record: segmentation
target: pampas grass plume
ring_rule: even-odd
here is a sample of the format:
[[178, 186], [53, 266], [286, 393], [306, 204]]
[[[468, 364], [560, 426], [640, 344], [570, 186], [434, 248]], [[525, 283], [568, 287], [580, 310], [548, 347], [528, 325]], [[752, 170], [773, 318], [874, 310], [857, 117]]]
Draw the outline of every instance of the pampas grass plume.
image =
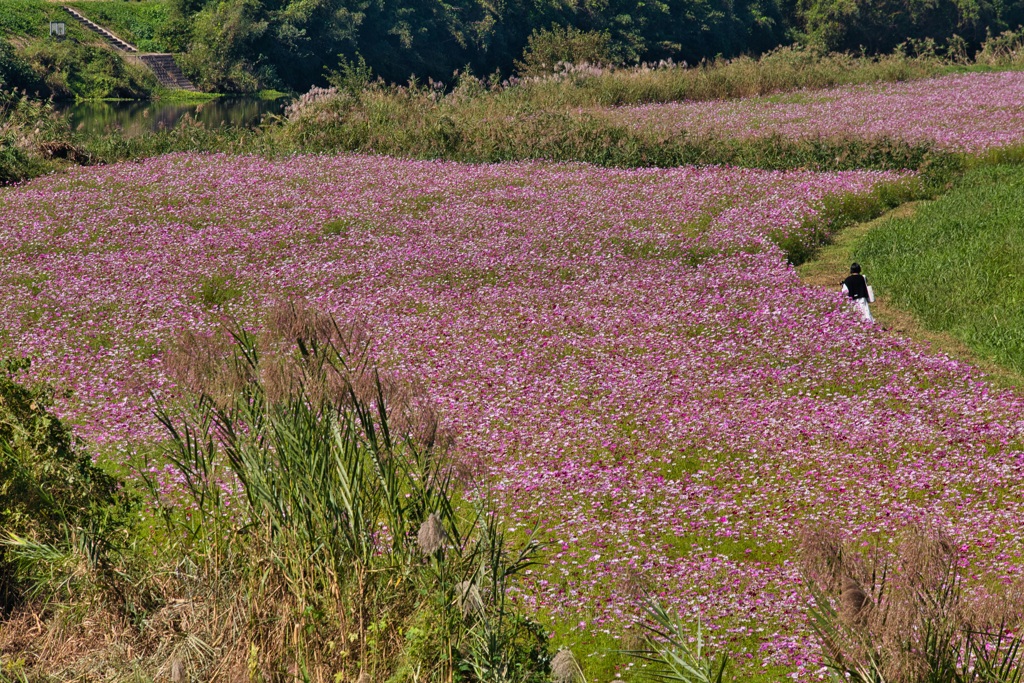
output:
[[556, 683], [585, 683], [585, 679], [582, 670], [575, 657], [569, 649], [560, 649], [551, 661], [551, 679]]
[[417, 543], [420, 550], [424, 555], [429, 556], [434, 554], [440, 550], [443, 546], [445, 538], [445, 533], [439, 517], [436, 513], [431, 513], [428, 517], [422, 524], [417, 535]]

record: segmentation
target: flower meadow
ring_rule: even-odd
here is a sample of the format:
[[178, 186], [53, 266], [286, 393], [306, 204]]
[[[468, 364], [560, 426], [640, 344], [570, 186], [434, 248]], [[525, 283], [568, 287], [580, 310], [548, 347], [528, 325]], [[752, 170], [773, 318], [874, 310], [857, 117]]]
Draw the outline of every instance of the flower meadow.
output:
[[913, 143], [932, 143], [943, 149], [964, 152], [975, 152], [1024, 142], [1024, 73], [1018, 72], [957, 74], [917, 81], [849, 86], [822, 90], [802, 90], [777, 95], [731, 100], [642, 105], [611, 110], [610, 115], [615, 119], [637, 128], [652, 128], [664, 134], [717, 134], [747, 138], [775, 135], [797, 139], [824, 137], [894, 138]]
[[623, 170], [538, 163], [471, 165], [359, 156], [301, 156], [275, 161], [254, 157], [180, 154], [52, 176], [0, 192], [0, 342], [34, 358], [32, 373], [67, 391], [59, 408], [107, 457], [131, 462], [131, 449], [161, 437], [148, 395], [174, 392], [162, 369], [161, 352], [185, 330], [212, 330], [225, 312], [251, 321], [277, 300], [301, 298], [343, 320], [365, 321], [381, 364], [422, 388], [456, 436], [457, 456], [479, 475], [511, 530], [522, 533], [538, 524], [549, 564], [534, 569], [517, 598], [561, 631], [566, 642], [603, 639], [628, 643], [644, 595], [652, 594], [710, 625], [717, 639], [733, 641], [748, 668], [779, 667], [802, 679], [821, 675], [793, 549], [804, 526], [832, 522], [850, 536], [884, 538], [906, 527], [938, 528], [955, 539], [974, 583], [1015, 582], [1022, 574], [1020, 478], [1024, 475], [1024, 400], [989, 384], [973, 368], [859, 320], [838, 292], [804, 286], [771, 238], [800, 235], [830, 195], [865, 193], [899, 174], [863, 171], [826, 174], [709, 167]]

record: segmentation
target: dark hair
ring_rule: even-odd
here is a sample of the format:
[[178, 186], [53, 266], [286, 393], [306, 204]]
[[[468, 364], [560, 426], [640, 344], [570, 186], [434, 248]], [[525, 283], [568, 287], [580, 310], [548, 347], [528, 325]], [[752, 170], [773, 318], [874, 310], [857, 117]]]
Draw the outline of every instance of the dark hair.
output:
[[856, 263], [851, 264], [850, 271], [853, 274], [857, 274], [861, 272], [861, 268], [860, 264]]

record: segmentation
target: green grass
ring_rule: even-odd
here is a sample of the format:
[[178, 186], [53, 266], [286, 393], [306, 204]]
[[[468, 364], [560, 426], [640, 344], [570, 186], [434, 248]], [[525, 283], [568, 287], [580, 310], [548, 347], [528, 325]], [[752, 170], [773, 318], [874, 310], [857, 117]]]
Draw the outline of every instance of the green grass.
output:
[[0, 0], [0, 36], [5, 34], [23, 37], [43, 37], [48, 36], [49, 30], [48, 25], [50, 21], [63, 21], [67, 23], [69, 31], [73, 21], [68, 13], [63, 10], [59, 5], [40, 0]]
[[852, 257], [863, 264], [879, 295], [898, 307], [913, 313], [927, 330], [949, 333], [982, 358], [1018, 373], [1024, 373], [1024, 167], [1013, 165], [982, 166], [968, 172], [946, 196], [920, 207], [912, 216], [885, 221], [866, 234], [853, 249]]
[[91, 0], [84, 2], [69, 3], [69, 5], [80, 11], [90, 19], [109, 29], [123, 39], [135, 45], [143, 52], [163, 52], [169, 49], [160, 39], [160, 28], [167, 22], [170, 12], [170, 5], [162, 0], [142, 0], [129, 2], [114, 0]]

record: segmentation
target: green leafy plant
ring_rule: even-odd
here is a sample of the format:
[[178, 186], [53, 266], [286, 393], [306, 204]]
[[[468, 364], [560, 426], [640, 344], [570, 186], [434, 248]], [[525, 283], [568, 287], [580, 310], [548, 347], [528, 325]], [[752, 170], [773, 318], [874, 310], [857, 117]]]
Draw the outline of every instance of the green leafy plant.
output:
[[585, 31], [570, 27], [554, 25], [547, 29], [533, 31], [530, 35], [521, 61], [516, 63], [517, 71], [524, 76], [537, 76], [554, 73], [561, 64], [577, 65], [588, 64], [595, 66], [610, 66], [620, 63], [620, 59], [613, 44], [611, 36], [607, 31]]
[[45, 386], [27, 387], [16, 381], [17, 374], [29, 367], [25, 359], [8, 359], [0, 362], [0, 530], [0, 612], [7, 612], [27, 597], [68, 596], [76, 579], [91, 571], [105, 567], [107, 557], [121, 530], [125, 528], [131, 509], [131, 500], [120, 491], [120, 483], [94, 465], [90, 456], [73, 437], [69, 429], [51, 413], [52, 391]]
[[679, 614], [671, 614], [656, 600], [651, 599], [645, 605], [647, 616], [650, 622], [644, 624], [646, 649], [627, 653], [653, 664], [645, 674], [655, 680], [673, 683], [723, 683], [726, 679], [726, 672], [729, 662], [728, 653], [723, 651], [719, 656], [709, 654], [705, 633], [699, 617], [692, 631]]

